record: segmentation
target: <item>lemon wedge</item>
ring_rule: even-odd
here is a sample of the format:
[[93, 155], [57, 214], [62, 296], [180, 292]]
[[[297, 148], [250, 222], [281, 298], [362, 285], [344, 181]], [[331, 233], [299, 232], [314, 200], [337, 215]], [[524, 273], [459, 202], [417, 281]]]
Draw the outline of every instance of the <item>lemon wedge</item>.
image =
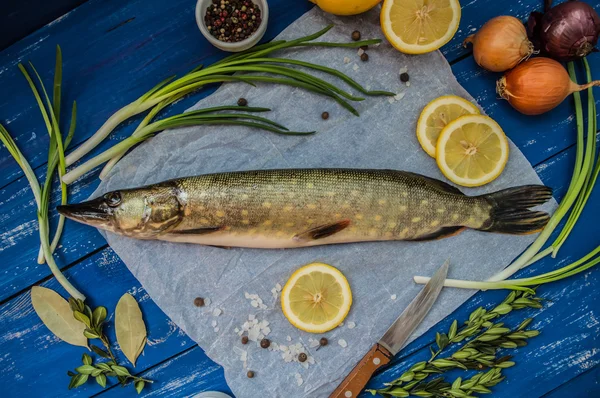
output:
[[425, 106], [418, 120], [416, 133], [419, 142], [424, 150], [432, 157], [436, 158], [436, 146], [439, 134], [446, 125], [459, 117], [471, 114], [480, 114], [479, 109], [472, 103], [460, 97], [453, 95], [447, 95], [435, 99]]
[[339, 325], [346, 318], [352, 303], [352, 294], [348, 282], [342, 273], [332, 266], [321, 263], [311, 263], [297, 270], [286, 283], [281, 294], [281, 302], [284, 315], [290, 323], [301, 330], [313, 333], [321, 333], [329, 331]]
[[384, 35], [395, 48], [404, 53], [411, 54], [421, 54], [430, 52], [438, 49], [451, 40], [458, 28], [461, 15], [461, 7], [458, 0], [385, 0], [381, 13], [380, 20]]
[[436, 149], [438, 167], [447, 178], [458, 185], [469, 187], [481, 186], [494, 180], [502, 173], [508, 160], [509, 152], [508, 139], [499, 125], [490, 117], [482, 115], [467, 115], [450, 122], [442, 131], [439, 136]]

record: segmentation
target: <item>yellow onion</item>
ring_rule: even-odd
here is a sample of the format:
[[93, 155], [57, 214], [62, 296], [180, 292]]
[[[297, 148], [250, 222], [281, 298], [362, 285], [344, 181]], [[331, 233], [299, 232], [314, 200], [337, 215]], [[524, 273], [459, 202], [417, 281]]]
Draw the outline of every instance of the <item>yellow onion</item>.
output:
[[466, 46], [468, 42], [473, 44], [473, 56], [478, 65], [490, 71], [497, 72], [503, 72], [514, 67], [532, 55], [534, 51], [534, 46], [528, 38], [526, 29], [520, 20], [511, 16], [499, 16], [490, 20], [475, 34], [468, 37], [464, 40], [463, 45]]
[[565, 68], [558, 62], [549, 58], [540, 57], [525, 61], [505, 74], [497, 83], [497, 93], [521, 113], [528, 115], [537, 115], [547, 112], [559, 105], [566, 97], [574, 92], [581, 91], [593, 86], [600, 86], [600, 80], [581, 85], [577, 84], [571, 80]]

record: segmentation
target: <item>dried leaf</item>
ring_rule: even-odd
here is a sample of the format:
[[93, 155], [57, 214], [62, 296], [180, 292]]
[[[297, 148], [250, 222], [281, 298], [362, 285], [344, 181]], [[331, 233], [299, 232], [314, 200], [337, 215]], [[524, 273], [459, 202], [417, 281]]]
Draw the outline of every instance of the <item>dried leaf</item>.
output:
[[39, 317], [46, 326], [51, 332], [62, 340], [70, 344], [87, 348], [87, 340], [83, 333], [85, 325], [74, 318], [69, 303], [53, 290], [37, 286], [31, 288], [31, 299], [33, 307]]
[[130, 294], [127, 293], [122, 296], [117, 305], [115, 312], [115, 327], [117, 340], [120, 346], [122, 351], [129, 361], [135, 366], [136, 360], [143, 350], [146, 343], [146, 328], [143, 320], [141, 311], [137, 302]]

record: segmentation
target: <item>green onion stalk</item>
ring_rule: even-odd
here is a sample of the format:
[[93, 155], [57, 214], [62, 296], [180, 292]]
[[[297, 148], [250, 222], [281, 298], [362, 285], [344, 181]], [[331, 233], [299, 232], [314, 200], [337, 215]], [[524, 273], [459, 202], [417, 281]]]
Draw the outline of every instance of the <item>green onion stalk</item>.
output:
[[[71, 121], [68, 134], [64, 142], [59, 126], [61, 102], [62, 74], [62, 58], [61, 49], [57, 45], [56, 54], [56, 63], [53, 90], [53, 97], [51, 101], [40, 77], [33, 65], [29, 63], [40, 85], [43, 95], [43, 99], [30, 75], [22, 64], [17, 65], [29, 84], [40, 110], [49, 134], [50, 142], [48, 154], [48, 162], [45, 182], [41, 186], [31, 167], [5, 127], [0, 124], [0, 139], [22, 170], [32, 190], [36, 204], [41, 246], [38, 260], [39, 264], [46, 262], [55, 278], [71, 296], [78, 299], [85, 300], [85, 296], [74, 287], [61, 272], [54, 259], [53, 253], [57, 246], [64, 226], [64, 217], [61, 216], [52, 241], [50, 239], [49, 212], [51, 187], [54, 174], [58, 167], [59, 178], [65, 174], [66, 165], [64, 153], [72, 139], [75, 130], [76, 108], [76, 102], [73, 103]], [[66, 205], [68, 197], [67, 185], [61, 182], [61, 203]]]
[[[249, 112], [265, 112], [271, 110], [267, 108], [232, 106], [221, 106], [219, 107], [207, 108], [180, 114], [145, 125], [138, 129], [129, 137], [123, 140], [108, 150], [84, 163], [84, 164], [68, 173], [70, 178], [74, 180], [101, 164], [119, 158], [130, 149], [141, 142], [153, 136], [158, 132], [167, 129], [172, 129], [182, 127], [202, 125], [236, 125], [256, 128], [284, 135], [302, 135], [311, 134], [315, 132], [298, 132], [290, 131], [285, 127], [266, 118], [244, 113], [210, 113], [213, 112], [227, 110], [243, 110]], [[111, 170], [107, 169], [105, 175]]]
[[[580, 272], [584, 271], [600, 262], [598, 255], [600, 247], [570, 265], [550, 273], [523, 279], [507, 280], [516, 272], [550, 255], [554, 258], [572, 231], [588, 201], [600, 173], [600, 157], [596, 158], [597, 144], [596, 146], [597, 124], [596, 107], [592, 88], [588, 88], [588, 109], [587, 138], [584, 140], [584, 121], [581, 97], [579, 93], [573, 93], [574, 97], [577, 129], [577, 143], [575, 164], [573, 174], [566, 194], [546, 226], [530, 247], [505, 269], [484, 282], [450, 279], [445, 280], [445, 286], [472, 289], [527, 289], [527, 286], [533, 286], [562, 279]], [[548, 241], [553, 233], [567, 214], [568, 218], [557, 238], [545, 249], [541, 250]], [[588, 82], [592, 81], [591, 71], [587, 61], [584, 57], [583, 62], [586, 72], [586, 78]], [[576, 82], [575, 66], [570, 61], [568, 68], [571, 79]], [[428, 277], [414, 276], [415, 283], [427, 283]]]
[[[249, 50], [231, 55], [206, 68], [198, 67], [176, 80], [172, 77], [163, 81], [135, 101], [124, 107], [111, 116], [92, 137], [66, 157], [66, 166], [72, 165], [96, 147], [122, 122], [138, 114], [156, 108], [162, 109], [178, 99], [211, 84], [226, 82], [244, 82], [252, 85], [256, 82], [287, 85], [304, 89], [331, 98], [354, 115], [359, 116], [356, 110], [348, 101], [361, 101], [365, 98], [356, 96], [322, 79], [289, 66], [302, 67], [311, 70], [324, 72], [341, 80], [364, 95], [375, 96], [383, 95], [392, 96], [396, 94], [388, 91], [368, 91], [348, 76], [331, 68], [298, 60], [267, 57], [270, 53], [287, 48], [304, 46], [343, 47], [353, 48], [380, 43], [380, 39], [375, 39], [348, 43], [312, 42], [331, 29], [333, 24], [316, 33], [290, 41], [280, 40], [257, 46]], [[89, 170], [91, 164], [98, 164], [98, 158], [91, 163], [81, 166], [63, 176], [62, 181], [69, 184]], [[101, 173], [103, 178], [123, 155], [123, 145], [118, 153], [112, 148], [108, 150], [114, 155], [110, 157], [108, 169]], [[158, 111], [151, 111], [152, 117], [143, 120], [139, 131], [147, 126]], [[103, 159], [107, 156], [103, 154]]]

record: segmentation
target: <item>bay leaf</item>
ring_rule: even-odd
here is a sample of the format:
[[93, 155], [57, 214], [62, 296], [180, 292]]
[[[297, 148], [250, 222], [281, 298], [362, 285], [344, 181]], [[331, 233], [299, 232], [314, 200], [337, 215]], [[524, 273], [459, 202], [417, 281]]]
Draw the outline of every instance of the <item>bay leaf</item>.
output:
[[88, 347], [86, 337], [82, 334], [86, 326], [74, 318], [73, 313], [68, 302], [57, 293], [50, 289], [38, 286], [34, 286], [31, 290], [31, 299], [34, 310], [47, 328], [55, 335], [62, 340], [70, 344], [77, 346]]
[[137, 302], [130, 294], [126, 293], [120, 298], [115, 311], [115, 328], [117, 340], [120, 346], [122, 351], [129, 361], [135, 366], [136, 360], [143, 350], [146, 343], [147, 334], [141, 311]]

